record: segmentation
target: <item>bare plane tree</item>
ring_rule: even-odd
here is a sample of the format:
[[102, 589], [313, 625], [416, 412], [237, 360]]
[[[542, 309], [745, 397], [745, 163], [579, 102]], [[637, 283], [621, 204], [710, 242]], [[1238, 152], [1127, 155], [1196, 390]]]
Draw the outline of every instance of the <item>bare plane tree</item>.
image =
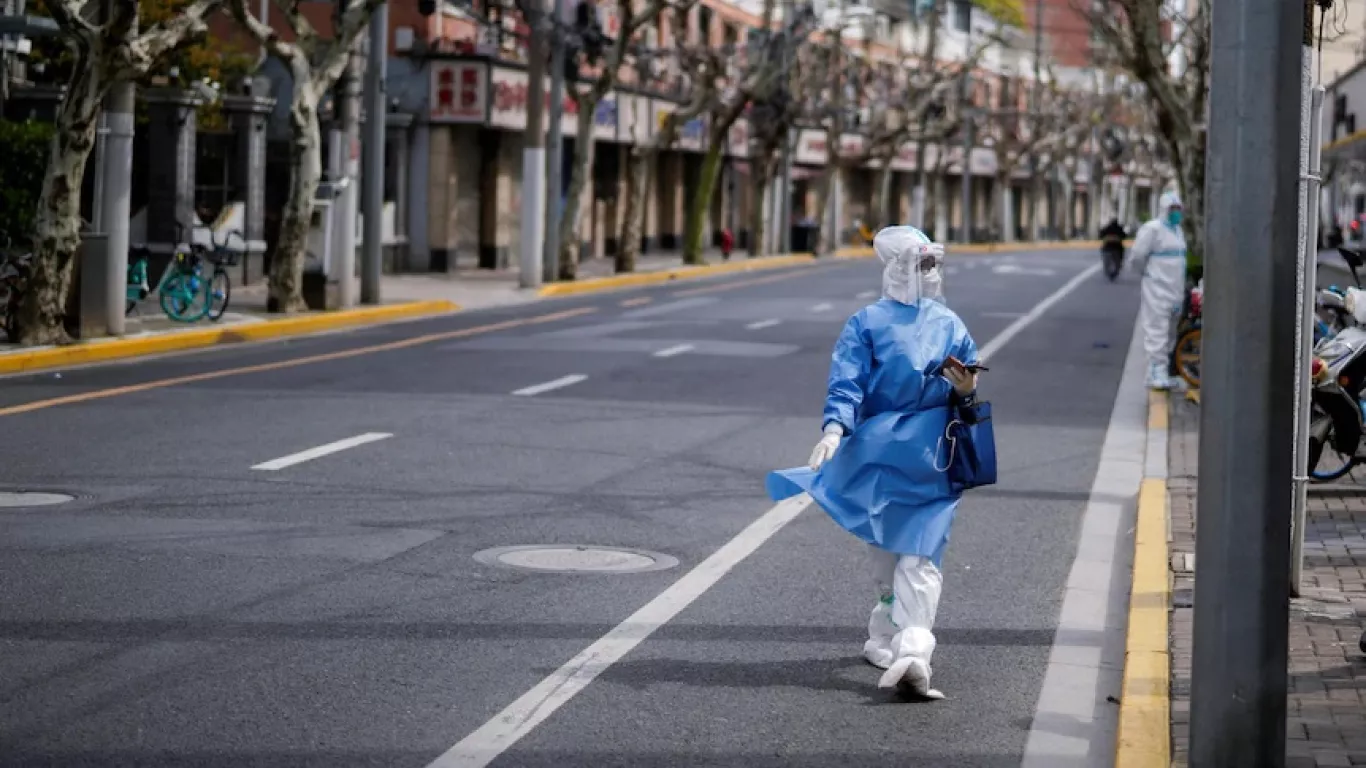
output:
[[[94, 143], [101, 102], [113, 84], [143, 77], [175, 51], [197, 40], [207, 32], [206, 17], [222, 5], [222, 0], [195, 0], [169, 19], [140, 32], [140, 11], [136, 0], [119, 0], [105, 4], [97, 0], [50, 0], [46, 5], [75, 56], [72, 75], [56, 117], [56, 128], [35, 219], [34, 264], [19, 312], [20, 343], [28, 346], [68, 342], [64, 319], [75, 259], [80, 242], [81, 214], [81, 190], [87, 162]], [[107, 10], [101, 21], [94, 21], [102, 4]]]
[[336, 0], [344, 4], [332, 38], [324, 38], [310, 25], [303, 12], [304, 0], [274, 0], [295, 39], [287, 42], [270, 26], [254, 16], [246, 0], [232, 0], [231, 10], [241, 26], [289, 70], [293, 83], [289, 120], [291, 132], [290, 151], [290, 186], [282, 218], [278, 243], [272, 262], [269, 286], [271, 310], [291, 313], [305, 309], [302, 293], [302, 276], [313, 203], [321, 177], [321, 134], [318, 111], [323, 98], [343, 73], [358, 38], [367, 27], [372, 13], [384, 0]]
[[1183, 227], [1195, 262], [1203, 252], [1204, 184], [1207, 131], [1205, 125], [1209, 85], [1211, 0], [1194, 0], [1186, 14], [1170, 14], [1171, 4], [1153, 0], [1073, 0], [1088, 3], [1078, 9], [1087, 16], [1093, 29], [1112, 51], [1117, 63], [1144, 86], [1156, 123], [1157, 133], [1170, 157], [1184, 205]]

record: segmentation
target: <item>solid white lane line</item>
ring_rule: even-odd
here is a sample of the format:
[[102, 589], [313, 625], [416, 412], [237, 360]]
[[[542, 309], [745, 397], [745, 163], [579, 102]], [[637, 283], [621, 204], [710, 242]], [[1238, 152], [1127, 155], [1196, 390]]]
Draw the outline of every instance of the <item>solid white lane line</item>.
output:
[[516, 396], [532, 396], [577, 384], [587, 379], [587, 375], [575, 374], [571, 374], [551, 381], [517, 390], [511, 393]]
[[1022, 316], [1011, 323], [998, 335], [980, 348], [979, 357], [982, 362], [993, 355], [1017, 335], [1031, 325], [1053, 306], [1065, 298], [1101, 270], [1102, 264], [1096, 263], [1085, 269]]
[[782, 320], [774, 319], [768, 319], [750, 323], [745, 327], [749, 330], [759, 330], [776, 326], [780, 324]]
[[252, 466], [252, 470], [275, 471], [355, 447], [365, 444], [393, 437], [391, 433], [368, 433], [337, 441]]
[[691, 344], [681, 344], [652, 353], [654, 357], [665, 358], [676, 356], [694, 350], [695, 346]]
[[809, 495], [801, 494], [775, 506], [685, 575], [601, 638], [586, 648], [502, 711], [430, 764], [427, 768], [481, 768], [488, 765], [587, 686], [599, 675], [672, 619], [723, 578], [731, 569], [749, 556], [812, 503]]
[[832, 304], [828, 302], [823, 302], [812, 307], [810, 311], [817, 312], [822, 312], [827, 311], [833, 308]]
[[[801, 494], [776, 505], [680, 579], [604, 635], [426, 767], [431, 768], [482, 768], [490, 764], [609, 668], [721, 580], [730, 571], [813, 503], [808, 494]], [[1097, 263], [1047, 298], [1025, 316], [982, 347], [982, 357], [996, 352], [1038, 317], [1102, 267]]]

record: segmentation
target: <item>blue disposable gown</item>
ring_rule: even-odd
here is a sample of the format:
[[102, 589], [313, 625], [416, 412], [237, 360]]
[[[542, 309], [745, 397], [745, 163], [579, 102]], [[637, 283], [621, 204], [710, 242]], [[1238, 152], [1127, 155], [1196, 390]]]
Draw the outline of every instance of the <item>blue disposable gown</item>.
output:
[[769, 494], [776, 501], [807, 491], [838, 524], [864, 541], [898, 554], [924, 556], [941, 566], [959, 496], [951, 491], [946, 475], [939, 470], [949, 462], [948, 443], [940, 441], [949, 422], [952, 387], [937, 371], [947, 355], [969, 363], [978, 361], [978, 350], [961, 319], [942, 303], [927, 298], [908, 305], [885, 298], [851, 316], [834, 347], [823, 424], [840, 423], [846, 435], [835, 455], [816, 472], [804, 467], [771, 472], [767, 482]]

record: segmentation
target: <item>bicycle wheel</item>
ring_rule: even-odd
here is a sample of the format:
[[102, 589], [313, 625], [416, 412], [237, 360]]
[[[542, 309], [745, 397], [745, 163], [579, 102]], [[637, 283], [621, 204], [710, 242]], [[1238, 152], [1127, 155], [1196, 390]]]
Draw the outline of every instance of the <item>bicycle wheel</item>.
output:
[[1332, 445], [1333, 427], [1331, 417], [1316, 407], [1312, 411], [1307, 458], [1308, 476], [1312, 482], [1320, 483], [1333, 481], [1346, 475], [1356, 466], [1355, 457], [1341, 454]]
[[1175, 347], [1174, 354], [1177, 373], [1192, 388], [1200, 388], [1200, 378], [1201, 328], [1197, 327], [1185, 331], [1179, 338]]
[[209, 293], [203, 284], [202, 279], [197, 279], [194, 274], [176, 273], [167, 277], [160, 287], [160, 304], [162, 309], [171, 319], [183, 322], [194, 322], [204, 317], [209, 308], [208, 297]]
[[209, 294], [208, 318], [212, 321], [216, 322], [221, 319], [229, 306], [231, 289], [229, 274], [224, 270], [215, 268], [208, 288]]

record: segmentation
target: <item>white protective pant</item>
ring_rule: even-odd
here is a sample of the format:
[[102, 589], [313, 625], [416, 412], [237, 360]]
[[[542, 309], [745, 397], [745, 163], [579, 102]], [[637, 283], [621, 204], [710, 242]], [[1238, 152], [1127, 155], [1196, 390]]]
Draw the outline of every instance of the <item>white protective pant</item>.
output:
[[1173, 335], [1177, 318], [1181, 310], [1185, 268], [1184, 259], [1166, 258], [1154, 258], [1148, 263], [1141, 285], [1140, 321], [1144, 336], [1144, 348], [1149, 364], [1148, 385], [1168, 386], [1169, 380], [1168, 371], [1174, 340]]
[[871, 613], [868, 626], [869, 638], [865, 643], [864, 656], [870, 663], [887, 670], [879, 683], [880, 687], [894, 687], [904, 681], [922, 695], [939, 698], [943, 695], [929, 688], [930, 662], [937, 643], [932, 630], [942, 589], [942, 573], [929, 558], [910, 555], [900, 555], [869, 545], [869, 554], [878, 600]]

